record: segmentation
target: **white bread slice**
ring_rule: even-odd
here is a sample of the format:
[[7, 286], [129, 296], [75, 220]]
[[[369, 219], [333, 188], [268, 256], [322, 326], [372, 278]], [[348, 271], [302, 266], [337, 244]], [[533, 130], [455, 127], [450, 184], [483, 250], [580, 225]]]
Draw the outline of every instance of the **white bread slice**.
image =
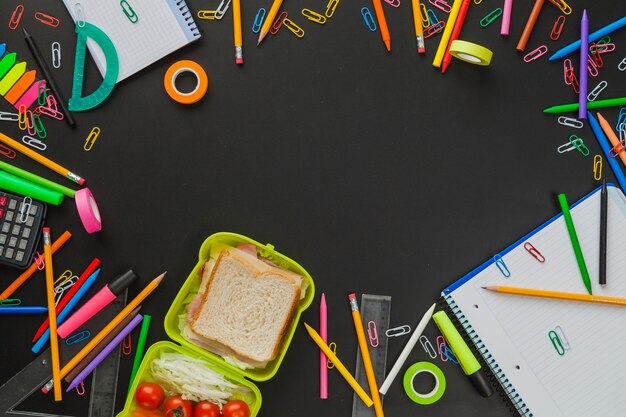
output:
[[202, 302], [191, 319], [189, 329], [204, 340], [202, 344], [217, 353], [234, 353], [235, 357], [256, 366], [267, 363], [277, 356], [281, 342], [295, 311], [300, 295], [300, 287], [294, 282], [294, 278], [280, 269], [270, 266], [248, 254], [233, 248], [221, 252], [202, 293]]

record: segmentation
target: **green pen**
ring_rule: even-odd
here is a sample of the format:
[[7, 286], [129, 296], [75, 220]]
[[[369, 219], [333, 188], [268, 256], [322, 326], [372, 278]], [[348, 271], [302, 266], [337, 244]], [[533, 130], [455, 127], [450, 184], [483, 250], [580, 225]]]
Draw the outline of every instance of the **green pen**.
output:
[[590, 295], [592, 294], [591, 284], [589, 275], [580, 245], [578, 239], [565, 194], [559, 194], [558, 197], [559, 203], [561, 207], [568, 232], [576, 258], [581, 274], [583, 282]]
[[467, 375], [474, 386], [483, 397], [488, 397], [492, 395], [494, 391], [487, 377], [482, 369], [480, 364], [460, 334], [454, 326], [447, 314], [443, 310], [432, 315], [433, 319], [456, 356], [463, 371]]
[[[610, 107], [614, 107], [626, 105], [626, 97], [622, 97], [618, 98], [614, 98], [592, 101], [587, 101], [587, 109], [596, 109]], [[570, 112], [578, 111], [579, 103], [573, 103], [569, 104], [556, 105], [545, 109], [544, 108], [543, 112], [552, 114]]]
[[130, 395], [130, 389], [132, 385], [142, 360], [143, 356], [150, 323], [151, 319], [150, 315], [145, 314], [143, 317], [143, 320], [139, 336], [134, 360], [129, 383], [128, 389]]

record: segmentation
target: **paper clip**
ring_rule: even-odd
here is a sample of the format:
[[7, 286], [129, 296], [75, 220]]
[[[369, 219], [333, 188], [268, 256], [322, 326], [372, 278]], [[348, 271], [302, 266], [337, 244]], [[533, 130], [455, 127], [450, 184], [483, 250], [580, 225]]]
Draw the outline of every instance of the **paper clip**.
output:
[[325, 15], [327, 18], [331, 18], [335, 12], [336, 9], [339, 3], [339, 0], [330, 0], [327, 5], [326, 12], [325, 10]]
[[25, 223], [27, 220], [29, 211], [30, 211], [32, 204], [32, 198], [28, 196], [26, 196], [23, 201], [20, 205], [20, 209], [19, 212], [20, 216], [18, 220], [21, 223]]
[[302, 9], [302, 15], [306, 17], [309, 20], [319, 24], [325, 24], [326, 22], [326, 17], [312, 10], [305, 8], [306, 9]]
[[81, 3], [77, 2], [74, 6], [74, 9], [76, 13], [76, 24], [81, 28], [85, 27], [86, 21], [86, 17], [84, 9]]
[[424, 335], [420, 336], [419, 340], [423, 348], [429, 356], [433, 359], [437, 358], [437, 353], [428, 338]]
[[26, 130], [28, 126], [28, 123], [26, 111], [26, 106], [23, 104], [21, 104], [18, 109], [18, 126], [20, 130]]
[[450, 13], [451, 9], [451, 6], [444, 0], [429, 0], [429, 3], [446, 13]]
[[588, 63], [587, 68], [590, 75], [594, 77], [598, 75], [599, 74], [597, 65], [591, 56], [588, 56]]
[[626, 57], [622, 59], [618, 65], [618, 70], [621, 71], [626, 71]]
[[620, 113], [619, 113], [617, 122], [615, 128], [615, 130], [619, 131], [625, 129], [626, 127], [626, 107], [624, 107], [620, 109]]
[[376, 324], [374, 321], [370, 320], [367, 325], [367, 332], [370, 345], [373, 348], [375, 348], [379, 345], [379, 341], [377, 331]]
[[366, 6], [361, 9], [361, 13], [366, 25], [370, 31], [375, 32], [377, 28], [376, 23], [370, 11]]
[[493, 260], [495, 264], [498, 268], [504, 277], [506, 278], [510, 277], [511, 274], [502, 257], [498, 254], [494, 255]]
[[34, 124], [33, 118], [34, 114], [31, 110], [27, 110], [26, 113], [27, 126], [27, 130], [28, 134], [32, 136], [36, 134], [36, 130]]
[[571, 85], [571, 80], [574, 70], [571, 59], [565, 59], [563, 63], [563, 65], [564, 81], [566, 85]]
[[565, 350], [569, 350], [571, 347], [567, 338], [566, 337], [562, 328], [560, 325], [556, 325], [554, 329], [555, 332], [559, 338]]
[[252, 27], [252, 32], [256, 34], [257, 33], [259, 33], [266, 15], [266, 9], [262, 7], [257, 11]]
[[120, 0], [120, 5], [123, 11], [126, 16], [130, 21], [133, 24], [138, 22], [138, 17], [134, 10], [133, 9], [127, 1], [128, 0]]
[[305, 31], [299, 26], [294, 22], [288, 18], [284, 18], [283, 21], [284, 26], [288, 29], [298, 37], [301, 38], [305, 35]]
[[125, 356], [129, 356], [132, 352], [132, 338], [130, 333], [123, 339], [122, 346], [122, 352]]
[[37, 251], [36, 250], [34, 256], [33, 254], [34, 261], [36, 265], [38, 270], [43, 270], [45, 267], [45, 260], [43, 254], [41, 254]]
[[21, 300], [16, 298], [9, 298], [5, 299], [1, 299], [0, 302], [0, 306], [6, 307], [13, 306], [18, 306], [21, 304]]
[[17, 113], [13, 113], [0, 111], [0, 121], [18, 121], [19, 119], [19, 114]]
[[594, 180], [598, 181], [601, 180], [602, 176], [602, 159], [601, 155], [597, 154], [594, 157], [593, 168], [593, 172]]
[[626, 145], [624, 142], [620, 141], [618, 143], [609, 150], [609, 156], [610, 158], [614, 158], [618, 156], [619, 154], [625, 150], [626, 150]]
[[47, 134], [43, 122], [39, 116], [38, 114], [34, 114], [33, 117], [33, 123], [37, 136], [41, 139], [42, 139], [46, 138]]
[[527, 251], [529, 253], [538, 261], [542, 263], [546, 262], [545, 261], [545, 257], [529, 242], [525, 242], [523, 246]]
[[393, 7], [397, 8], [401, 5], [400, 0], [384, 0], [386, 3]]
[[385, 334], [388, 338], [391, 337], [397, 337], [410, 333], [411, 329], [412, 328], [408, 325], [404, 325], [400, 326], [388, 329]]
[[563, 13], [563, 14], [567, 15], [571, 14], [572, 10], [570, 6], [563, 0], [548, 0], [552, 3], [558, 7]]
[[9, 23], [9, 27], [11, 30], [15, 30], [18, 26], [21, 20], [24, 10], [24, 6], [20, 4], [16, 8], [13, 12], [10, 19]]
[[22, 138], [22, 142], [32, 147], [41, 151], [45, 151], [47, 149], [47, 145], [39, 140], [30, 136], [26, 135], [25, 134]]
[[[577, 147], [570, 141], [568, 141], [568, 142], [561, 145], [557, 148], [557, 152], [561, 154], [574, 150]], [[581, 141], [583, 140], [579, 138], [575, 140]]]
[[425, 39], [430, 37], [440, 32], [444, 29], [446, 22], [444, 21], [440, 21], [436, 23], [425, 28], [424, 33], [424, 37]]
[[288, 12], [286, 11], [282, 11], [275, 20], [270, 28], [270, 33], [273, 35], [277, 34], [280, 29], [283, 25], [283, 20], [288, 17]]
[[523, 60], [527, 63], [535, 60], [547, 53], [548, 49], [546, 45], [541, 45], [535, 49], [524, 56]]
[[445, 345], [443, 349], [443, 356], [444, 354], [446, 358], [452, 362], [458, 365], [459, 363], [454, 353], [448, 345]]
[[595, 101], [601, 92], [606, 88], [608, 84], [607, 81], [603, 80], [588, 94], [587, 99], [589, 101]]
[[216, 16], [216, 10], [202, 10], [198, 11], [197, 16], [199, 19], [210, 20], [215, 20]]
[[563, 27], [566, 20], [566, 16], [564, 15], [559, 15], [554, 24], [550, 35], [550, 39], [554, 41], [558, 40], [562, 32]]
[[496, 8], [488, 14], [482, 19], [481, 18], [480, 24], [482, 27], [486, 27], [492, 23], [494, 21], [500, 16], [501, 16], [503, 12], [503, 8]]
[[569, 138], [569, 142], [585, 157], [589, 155], [590, 151], [586, 145], [584, 144], [583, 139], [575, 135], [571, 135]]
[[[616, 48], [614, 43], [599, 43], [595, 42], [597, 43], [592, 43], [590, 46], [590, 53], [597, 53], [602, 54], [611, 52], [615, 51]], [[593, 48], [595, 52], [592, 51]]]
[[10, 159], [15, 159], [16, 155], [16, 153], [14, 150], [3, 144], [0, 144], [0, 154]]
[[583, 122], [574, 118], [569, 117], [565, 116], [560, 116], [557, 120], [559, 124], [569, 127], [580, 129], [584, 126]]
[[76, 344], [88, 339], [91, 335], [90, 331], [89, 330], [85, 330], [78, 333], [68, 337], [65, 341], [67, 345], [71, 345]]
[[[336, 354], [337, 348], [337, 346], [335, 342], [332, 342], [328, 345], [331, 351]], [[327, 361], [327, 368], [330, 369], [331, 369], [335, 367], [334, 363], [329, 359]]]
[[[59, 42], [53, 42], [51, 46], [52, 62], [53, 66], [55, 69], [59, 69], [61, 65], [61, 47]], [[44, 104], [39, 104], [42, 105]]]
[[448, 361], [448, 357], [444, 356], [443, 351], [445, 350], [446, 344], [444, 337], [440, 335], [441, 336], [437, 336], [436, 340], [437, 350], [441, 360], [444, 362]]
[[597, 68], [602, 68], [604, 63], [603, 64], [603, 59], [601, 55], [602, 54], [598, 52], [598, 48], [597, 44], [593, 43], [591, 49], [595, 50], [593, 51], [595, 52], [590, 53], [589, 57], [591, 57]]
[[35, 18], [41, 22], [49, 26], [54, 27], [58, 27], [60, 23], [59, 19], [56, 18], [47, 14], [40, 12], [36, 12], [34, 15]]
[[85, 151], [90, 151], [99, 136], [101, 131], [99, 127], [94, 127], [90, 132], [85, 141], [84, 148]]
[[565, 349], [558, 335], [554, 330], [550, 330], [548, 334], [550, 340], [551, 340], [552, 344], [556, 351], [562, 357], [565, 353]]
[[215, 13], [215, 19], [217, 20], [221, 20], [227, 11], [230, 5], [231, 1], [232, 0], [222, 0], [217, 9]]
[[73, 275], [72, 271], [68, 269], [63, 272], [53, 283], [55, 287], [61, 285], [71, 278]]
[[423, 28], [425, 28], [431, 25], [429, 18], [428, 12], [424, 3], [420, 2], [420, 15], [422, 23]]
[[474, 0], [474, 4], [478, 4], [477, 5], [482, 3], [482, 0]]
[[439, 22], [439, 20], [436, 15], [434, 11], [435, 10], [429, 9], [427, 11], [428, 16], [428, 20], [432, 23], [430, 24], [435, 24]]
[[76, 392], [79, 396], [83, 396], [85, 393], [85, 388], [84, 381], [81, 381], [75, 388]]

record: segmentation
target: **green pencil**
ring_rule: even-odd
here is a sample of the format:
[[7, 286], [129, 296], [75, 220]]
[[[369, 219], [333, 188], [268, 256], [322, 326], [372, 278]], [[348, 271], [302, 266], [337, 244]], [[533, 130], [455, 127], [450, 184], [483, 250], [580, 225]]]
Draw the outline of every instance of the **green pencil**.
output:
[[589, 275], [578, 239], [565, 194], [559, 194], [558, 198], [571, 242], [574, 251], [584, 284], [591, 296], [592, 293], [591, 283]]
[[147, 337], [150, 323], [151, 319], [151, 316], [146, 314], [143, 318], [143, 322], [141, 328], [137, 344], [135, 356], [131, 373], [128, 389], [130, 395], [130, 389], [132, 385], [143, 357]]
[[[626, 97], [618, 97], [620, 98], [615, 98], [593, 101], [587, 101], [587, 109], [596, 109], [610, 107], [614, 107], [619, 106], [626, 105]], [[566, 104], [558, 105], [547, 108], [543, 110], [544, 113], [548, 113], [552, 114], [570, 112], [578, 111], [579, 103], [572, 103], [570, 104]]]
[[55, 191], [64, 195], [73, 199], [75, 195], [75, 191], [71, 189], [27, 171], [5, 162], [0, 161], [0, 169], [27, 180], [35, 183], [45, 188]]

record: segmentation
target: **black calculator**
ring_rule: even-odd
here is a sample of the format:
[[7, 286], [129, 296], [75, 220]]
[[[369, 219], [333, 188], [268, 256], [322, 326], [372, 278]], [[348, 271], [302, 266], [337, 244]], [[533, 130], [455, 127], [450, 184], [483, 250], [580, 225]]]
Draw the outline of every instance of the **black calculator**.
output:
[[0, 264], [24, 269], [32, 263], [34, 253], [40, 238], [47, 207], [44, 203], [31, 198], [14, 195], [0, 191]]

